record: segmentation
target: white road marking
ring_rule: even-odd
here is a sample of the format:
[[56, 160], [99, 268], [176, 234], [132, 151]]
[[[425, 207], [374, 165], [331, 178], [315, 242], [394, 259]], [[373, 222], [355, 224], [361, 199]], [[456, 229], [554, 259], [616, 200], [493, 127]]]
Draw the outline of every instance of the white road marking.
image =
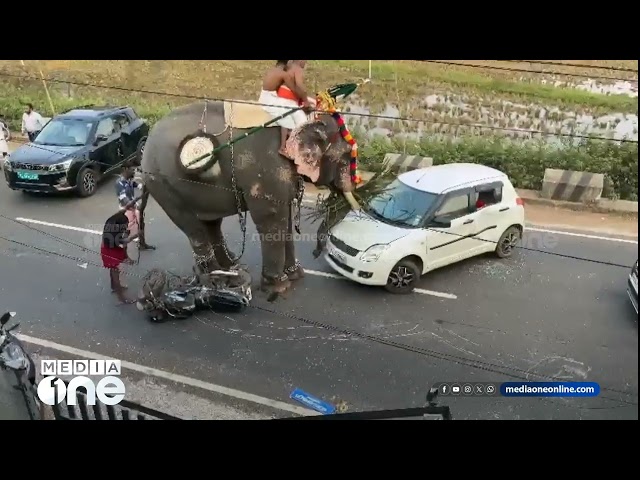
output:
[[[455, 299], [459, 298], [456, 295], [443, 292], [434, 291], [423, 289], [415, 288], [417, 289], [412, 290], [416, 293], [444, 298], [451, 299]], [[347, 280], [346, 278], [338, 274], [331, 273], [320, 271], [304, 269], [305, 273], [322, 277], [343, 280]]]
[[537, 232], [571, 236], [592, 239], [606, 241], [634, 244], [638, 245], [638, 240], [625, 239], [621, 238], [602, 236], [572, 232], [565, 231], [551, 230], [539, 228], [531, 227], [525, 227], [525, 233], [528, 231], [533, 231]]
[[[99, 231], [76, 227], [53, 223], [19, 217], [15, 219], [27, 223], [31, 223], [58, 228], [100, 235], [103, 233]], [[450, 299], [457, 299], [456, 295], [447, 293], [434, 291], [423, 289], [414, 289], [415, 294], [416, 293]], [[345, 280], [345, 278], [337, 274], [305, 269], [305, 272], [312, 275], [335, 279]]]
[[30, 223], [46, 226], [64, 229], [86, 233], [90, 233], [95, 234], [102, 235], [103, 232], [98, 231], [94, 230], [77, 227], [59, 224], [19, 217], [17, 217], [16, 220], [21, 222]]
[[[175, 382], [246, 401], [279, 410], [305, 416], [314, 415], [320, 415], [320, 413], [312, 410], [263, 397], [246, 392], [203, 381], [196, 379], [158, 369], [137, 364], [123, 360], [120, 365], [126, 369], [147, 375]], [[17, 333], [17, 337], [24, 342], [66, 353], [88, 359], [105, 360], [114, 358], [111, 357], [42, 339], [37, 338]]]

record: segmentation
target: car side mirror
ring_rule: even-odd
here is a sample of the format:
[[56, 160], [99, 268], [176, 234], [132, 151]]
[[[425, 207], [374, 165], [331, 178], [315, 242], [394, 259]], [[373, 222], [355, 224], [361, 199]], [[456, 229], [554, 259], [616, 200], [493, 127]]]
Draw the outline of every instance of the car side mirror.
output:
[[99, 134], [101, 135], [97, 135], [95, 141], [94, 140], [94, 145], [96, 146], [101, 143], [107, 140], [108, 138], [107, 136], [103, 135]]
[[437, 228], [450, 228], [451, 226], [451, 221], [449, 220], [444, 220], [436, 218], [435, 218], [430, 221], [428, 226], [430, 227]]

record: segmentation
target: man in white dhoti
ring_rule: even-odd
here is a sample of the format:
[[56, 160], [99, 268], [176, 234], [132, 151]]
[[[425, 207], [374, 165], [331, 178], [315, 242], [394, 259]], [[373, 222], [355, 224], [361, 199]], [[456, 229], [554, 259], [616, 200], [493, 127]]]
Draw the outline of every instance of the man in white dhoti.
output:
[[[262, 90], [259, 100], [266, 112], [274, 118], [283, 115], [289, 110], [301, 107], [308, 109], [314, 109], [314, 100], [308, 96], [304, 87], [304, 68], [307, 60], [278, 60], [275, 67], [269, 70], [264, 77]], [[281, 127], [281, 142], [279, 153], [288, 158], [286, 151], [286, 140], [292, 130], [307, 122], [308, 118], [304, 110], [299, 110], [275, 122]]]

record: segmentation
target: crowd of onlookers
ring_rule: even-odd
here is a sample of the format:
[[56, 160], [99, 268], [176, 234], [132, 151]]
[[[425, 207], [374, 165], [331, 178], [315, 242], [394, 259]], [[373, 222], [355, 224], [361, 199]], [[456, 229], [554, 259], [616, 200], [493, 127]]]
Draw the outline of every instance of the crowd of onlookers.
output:
[[[32, 141], [42, 129], [46, 123], [42, 116], [36, 111], [31, 103], [27, 103], [25, 106], [25, 112], [23, 113], [21, 127], [21, 133], [28, 136], [30, 142]], [[0, 159], [4, 159], [9, 154], [8, 143], [11, 139], [11, 131], [10, 133], [8, 122], [2, 114], [0, 114]]]

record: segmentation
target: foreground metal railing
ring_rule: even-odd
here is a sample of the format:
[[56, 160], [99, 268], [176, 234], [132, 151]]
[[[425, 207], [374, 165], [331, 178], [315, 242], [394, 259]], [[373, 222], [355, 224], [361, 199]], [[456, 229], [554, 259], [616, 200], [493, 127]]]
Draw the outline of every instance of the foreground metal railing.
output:
[[69, 405], [66, 400], [58, 404], [51, 407], [55, 420], [181, 420], [183, 419], [144, 406], [130, 401], [122, 400], [118, 405], [112, 406], [103, 404], [97, 400], [95, 405], [89, 405], [87, 401], [87, 393], [79, 390], [76, 393], [76, 405]]

